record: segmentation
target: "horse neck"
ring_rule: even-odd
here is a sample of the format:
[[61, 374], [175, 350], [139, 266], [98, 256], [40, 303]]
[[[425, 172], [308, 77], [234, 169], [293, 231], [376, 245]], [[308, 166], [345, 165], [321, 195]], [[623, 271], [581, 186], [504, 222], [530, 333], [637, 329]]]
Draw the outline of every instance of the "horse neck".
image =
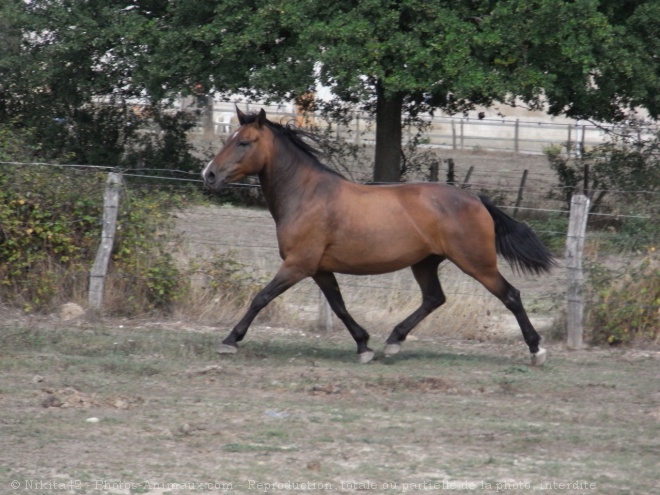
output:
[[298, 213], [303, 206], [305, 201], [315, 190], [315, 183], [341, 178], [325, 172], [311, 163], [312, 158], [288, 144], [276, 142], [273, 157], [266, 165], [259, 174], [261, 187], [269, 209], [276, 223], [283, 222], [288, 218]]

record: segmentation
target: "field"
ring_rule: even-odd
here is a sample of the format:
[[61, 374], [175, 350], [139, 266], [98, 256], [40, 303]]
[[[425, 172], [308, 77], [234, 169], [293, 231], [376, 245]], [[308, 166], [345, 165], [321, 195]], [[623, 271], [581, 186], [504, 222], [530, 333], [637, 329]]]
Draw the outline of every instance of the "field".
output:
[[[657, 473], [660, 444], [659, 351], [600, 349], [568, 352], [559, 344], [549, 345], [549, 363], [541, 369], [528, 367], [523, 343], [481, 343], [445, 338], [420, 338], [407, 343], [399, 357], [385, 359], [380, 355], [369, 366], [355, 363], [354, 345], [346, 331], [327, 336], [298, 330], [259, 326], [251, 330], [239, 354], [219, 359], [213, 351], [219, 334], [211, 328], [159, 322], [106, 321], [103, 325], [80, 322], [67, 325], [47, 319], [20, 324], [8, 320], [1, 329], [0, 378], [1, 429], [0, 493], [178, 494], [197, 493], [424, 493], [445, 491], [521, 494], [543, 491], [548, 493], [647, 494], [660, 492]], [[386, 333], [375, 332], [371, 341], [379, 350]]]
[[[214, 348], [236, 320], [236, 310], [223, 308], [223, 302], [186, 300], [187, 309], [162, 320], [117, 319], [61, 321], [57, 316], [25, 317], [0, 307], [0, 494], [19, 493], [125, 494], [270, 493], [432, 493], [445, 492], [527, 494], [535, 492], [606, 495], [659, 493], [660, 423], [660, 348], [591, 348], [568, 352], [558, 331], [565, 281], [561, 268], [548, 277], [520, 278], [502, 266], [505, 276], [522, 291], [523, 300], [549, 351], [548, 363], [542, 368], [528, 367], [529, 355], [511, 315], [476, 283], [448, 264], [439, 273], [449, 302], [415, 330], [399, 355], [385, 360], [380, 351], [392, 325], [418, 305], [419, 293], [408, 271], [381, 277], [339, 277], [349, 311], [370, 331], [377, 359], [367, 365], [357, 365], [354, 341], [336, 320], [333, 330], [319, 331], [319, 290], [307, 281], [283, 295], [250, 331], [237, 356], [217, 356]], [[180, 239], [171, 244], [173, 252], [182, 263], [225, 255], [245, 266], [250, 278], [267, 280], [278, 267], [273, 221], [264, 210], [200, 206], [175, 213]], [[495, 160], [498, 172], [493, 188], [516, 188], [521, 169], [506, 157]], [[530, 168], [530, 187], [545, 179], [542, 170]], [[462, 177], [469, 159], [462, 157], [459, 169]], [[197, 283], [206, 283], [203, 273]]]

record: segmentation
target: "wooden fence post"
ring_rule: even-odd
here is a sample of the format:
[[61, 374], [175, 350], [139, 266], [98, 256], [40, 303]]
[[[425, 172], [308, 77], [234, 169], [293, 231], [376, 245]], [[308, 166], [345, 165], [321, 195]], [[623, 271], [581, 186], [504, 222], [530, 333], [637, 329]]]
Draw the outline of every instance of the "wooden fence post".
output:
[[448, 165], [447, 176], [447, 184], [453, 185], [456, 183], [455, 174], [455, 170], [454, 166], [455, 166], [453, 158], [448, 158], [446, 161]]
[[115, 172], [109, 173], [104, 194], [104, 202], [102, 236], [101, 241], [90, 275], [89, 298], [89, 309], [95, 312], [100, 312], [102, 306], [105, 280], [110, 256], [113, 248], [120, 195], [120, 189], [122, 182], [122, 174]]
[[429, 181], [432, 182], [438, 182], [439, 178], [439, 162], [435, 159], [431, 164], [429, 168]]
[[464, 148], [464, 121], [465, 120], [461, 119], [460, 124], [460, 149], [463, 150]]
[[565, 257], [566, 261], [568, 286], [567, 291], [567, 346], [572, 349], [579, 349], [583, 343], [583, 317], [584, 311], [582, 293], [583, 286], [582, 257], [590, 200], [583, 194], [574, 194], [571, 200], [570, 214]]
[[517, 217], [518, 211], [523, 198], [523, 194], [529, 170], [525, 169], [522, 176], [515, 205], [513, 216], [515, 218]]
[[519, 152], [519, 119], [516, 119], [515, 123], [514, 132], [514, 153], [518, 154]]
[[474, 166], [470, 166], [467, 172], [461, 187], [464, 188], [469, 188], [470, 186], [469, 181], [471, 177], [471, 175], [474, 169]]
[[319, 288], [319, 305], [318, 322], [318, 326], [319, 330], [329, 333], [333, 330], [334, 326], [333, 317], [333, 313], [329, 303], [321, 290]]

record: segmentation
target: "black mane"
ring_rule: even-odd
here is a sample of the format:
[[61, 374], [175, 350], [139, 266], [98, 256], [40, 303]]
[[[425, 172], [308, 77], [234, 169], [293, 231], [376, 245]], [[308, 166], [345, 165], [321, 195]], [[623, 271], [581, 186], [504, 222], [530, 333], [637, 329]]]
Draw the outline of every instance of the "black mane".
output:
[[[319, 145], [321, 144], [321, 138], [310, 132], [298, 128], [292, 123], [283, 125], [266, 119], [265, 123], [269, 129], [279, 136], [286, 138], [296, 148], [311, 159], [311, 163], [317, 168], [339, 176], [343, 178], [342, 174], [331, 168], [320, 161], [319, 156], [324, 154], [324, 152], [307, 141], [311, 141]], [[254, 123], [258, 118], [258, 113], [245, 114], [244, 124]]]

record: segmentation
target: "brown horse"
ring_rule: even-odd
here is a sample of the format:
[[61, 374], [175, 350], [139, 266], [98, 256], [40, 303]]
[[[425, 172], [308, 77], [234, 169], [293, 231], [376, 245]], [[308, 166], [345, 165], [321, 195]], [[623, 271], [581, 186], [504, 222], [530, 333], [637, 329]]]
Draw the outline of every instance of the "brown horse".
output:
[[312, 277], [322, 291], [336, 315], [342, 320], [356, 342], [360, 363], [370, 362], [374, 353], [368, 346], [369, 334], [347, 312], [333, 272], [362, 275], [387, 273], [410, 266], [422, 292], [422, 305], [395, 327], [385, 343], [385, 356], [395, 355], [409, 333], [421, 320], [446, 301], [437, 274], [439, 264], [446, 258], [481, 283], [515, 315], [535, 366], [544, 363], [546, 351], [539, 346], [540, 338], [530, 322], [521, 302], [519, 291], [506, 281], [497, 268], [497, 252], [520, 271], [539, 274], [548, 271], [555, 263], [553, 256], [530, 228], [506, 215], [484, 196], [476, 196], [458, 188], [436, 183], [419, 183], [388, 185], [362, 185], [351, 182], [318, 161], [316, 150], [301, 138], [310, 135], [291, 126], [284, 126], [267, 120], [265, 111], [247, 115], [236, 108], [240, 127], [202, 172], [205, 185], [213, 190], [249, 175], [258, 175], [263, 193], [276, 224], [278, 244], [283, 263], [272, 281], [257, 294], [246, 313], [218, 348], [218, 353], [234, 353], [256, 315], [273, 299], [306, 277]]

